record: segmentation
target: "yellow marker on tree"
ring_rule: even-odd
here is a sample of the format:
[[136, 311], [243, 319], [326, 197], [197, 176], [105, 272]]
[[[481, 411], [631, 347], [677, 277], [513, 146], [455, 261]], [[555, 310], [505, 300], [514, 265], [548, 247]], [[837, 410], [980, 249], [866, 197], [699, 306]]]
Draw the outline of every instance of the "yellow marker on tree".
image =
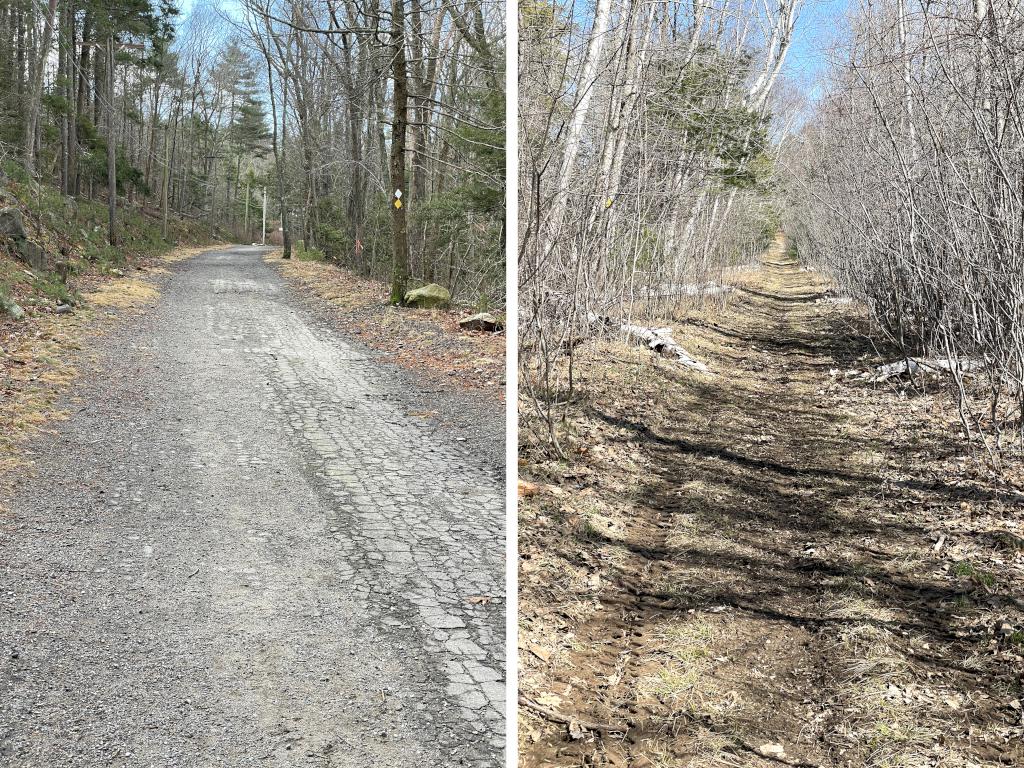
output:
[[605, 207], [607, 209], [611, 207], [613, 203], [613, 199], [609, 196], [606, 200]]
[[400, 199], [396, 199], [394, 202], [394, 207], [397, 209], [401, 209], [402, 205], [402, 203]]

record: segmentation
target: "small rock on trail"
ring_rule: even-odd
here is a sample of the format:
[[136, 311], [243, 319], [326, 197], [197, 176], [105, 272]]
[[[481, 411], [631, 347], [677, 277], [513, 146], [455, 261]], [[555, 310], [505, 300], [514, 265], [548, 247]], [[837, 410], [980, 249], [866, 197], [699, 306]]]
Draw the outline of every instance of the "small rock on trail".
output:
[[490, 313], [485, 312], [475, 314], [460, 320], [458, 325], [464, 330], [493, 332], [503, 329], [503, 324], [497, 317]]

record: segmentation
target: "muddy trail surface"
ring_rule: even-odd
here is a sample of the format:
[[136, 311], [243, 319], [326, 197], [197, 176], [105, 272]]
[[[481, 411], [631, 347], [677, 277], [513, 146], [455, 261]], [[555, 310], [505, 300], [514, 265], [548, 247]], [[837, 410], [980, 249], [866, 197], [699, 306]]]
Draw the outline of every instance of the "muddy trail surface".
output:
[[848, 307], [829, 302], [823, 281], [772, 249], [760, 269], [740, 274], [723, 310], [690, 311], [675, 327], [675, 337], [712, 371], [705, 376], [617, 343], [593, 342], [579, 352], [579, 398], [563, 442], [570, 462], [533, 457], [520, 513], [521, 699], [520, 746], [525, 766], [959, 766], [1023, 765], [1021, 674], [1024, 670], [1024, 541], [1019, 466], [999, 477], [968, 457], [948, 400], [899, 385], [875, 385], [852, 373], [869, 367], [873, 351], [852, 329]]
[[419, 417], [409, 394], [417, 386], [331, 330], [278, 275], [258, 248], [238, 247], [206, 253], [174, 266], [157, 305], [102, 342], [99, 369], [79, 388], [68, 419], [29, 447], [35, 466], [4, 504], [0, 529], [0, 764], [14, 767], [111, 766], [500, 766], [504, 737], [504, 554], [501, 468]]

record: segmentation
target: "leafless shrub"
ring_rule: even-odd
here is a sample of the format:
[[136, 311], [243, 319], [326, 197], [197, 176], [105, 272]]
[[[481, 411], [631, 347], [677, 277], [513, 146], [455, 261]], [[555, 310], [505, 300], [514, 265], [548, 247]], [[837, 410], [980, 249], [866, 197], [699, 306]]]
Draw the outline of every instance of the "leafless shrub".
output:
[[712, 285], [721, 280], [724, 268], [757, 253], [775, 233], [774, 213], [764, 194], [773, 174], [768, 104], [788, 49], [797, 7], [797, 0], [784, 0], [772, 6], [758, 2], [681, 4], [666, 2], [639, 3], [597, 0], [593, 9], [536, 2], [520, 2], [520, 340], [523, 389], [557, 449], [556, 425], [563, 404], [572, 391], [572, 351], [578, 340], [594, 332], [587, 316], [614, 317], [627, 324], [666, 315], [692, 291], [664, 291], [665, 286]]
[[865, 4], [855, 14], [851, 42], [839, 54], [829, 90], [786, 160], [795, 204], [784, 225], [801, 256], [826, 268], [850, 297], [865, 303], [878, 330], [907, 355], [926, 354], [950, 360], [965, 430], [981, 438], [993, 455], [1006, 448], [1008, 432], [1024, 445], [1021, 415], [1024, 404], [1024, 107], [1020, 91], [1024, 59], [1024, 17], [1013, 0], [975, 0], [974, 4], [892, 0]]

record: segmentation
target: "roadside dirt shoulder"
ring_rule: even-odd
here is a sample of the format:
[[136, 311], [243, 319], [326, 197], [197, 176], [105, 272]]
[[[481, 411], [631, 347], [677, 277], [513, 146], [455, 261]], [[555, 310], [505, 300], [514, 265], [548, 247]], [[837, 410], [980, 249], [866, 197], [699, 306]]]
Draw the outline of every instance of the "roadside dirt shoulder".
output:
[[[107, 274], [85, 273], [73, 279], [69, 288], [81, 299], [76, 305], [60, 311], [56, 303], [26, 304], [26, 316], [18, 321], [0, 313], [0, 489], [10, 480], [10, 470], [23, 465], [25, 457], [16, 450], [22, 442], [53, 420], [64, 417], [59, 402], [93, 359], [89, 342], [107, 333], [126, 317], [151, 308], [159, 298], [160, 287], [172, 264], [212, 249], [216, 246], [178, 248], [162, 256], [154, 256]], [[5, 268], [24, 271], [27, 278], [33, 274], [4, 255]]]

